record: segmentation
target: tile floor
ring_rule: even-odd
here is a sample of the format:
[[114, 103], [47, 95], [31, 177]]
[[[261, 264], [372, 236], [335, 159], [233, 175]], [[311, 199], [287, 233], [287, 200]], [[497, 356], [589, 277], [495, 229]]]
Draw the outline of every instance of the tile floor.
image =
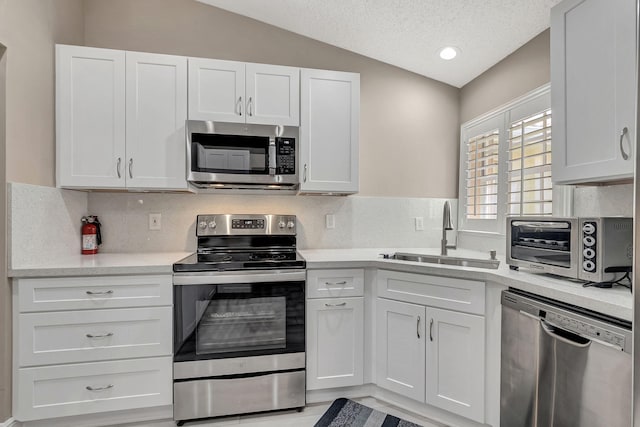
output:
[[[213, 420], [194, 421], [186, 423], [183, 427], [226, 427], [230, 426], [249, 427], [313, 427], [314, 425], [329, 406], [331, 402], [326, 403], [312, 404], [306, 406], [303, 412], [291, 411], [282, 411], [266, 414], [249, 415], [224, 417]], [[447, 427], [441, 424], [418, 415], [377, 400], [371, 397], [352, 399], [360, 403], [383, 412], [402, 418], [425, 427]], [[167, 421], [158, 423], [132, 424], [131, 427], [175, 427], [175, 423]]]

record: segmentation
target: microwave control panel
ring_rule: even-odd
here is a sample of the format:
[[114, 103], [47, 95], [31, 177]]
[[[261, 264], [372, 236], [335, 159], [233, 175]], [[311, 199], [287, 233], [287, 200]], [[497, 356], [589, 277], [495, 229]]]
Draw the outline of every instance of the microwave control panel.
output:
[[296, 161], [295, 142], [295, 138], [280, 137], [276, 139], [276, 174], [281, 175], [290, 175], [296, 173]]

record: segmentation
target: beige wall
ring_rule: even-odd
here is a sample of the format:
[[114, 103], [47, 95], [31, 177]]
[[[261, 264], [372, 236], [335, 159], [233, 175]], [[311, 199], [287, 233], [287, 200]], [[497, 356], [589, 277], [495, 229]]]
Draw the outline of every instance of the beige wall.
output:
[[193, 0], [85, 0], [85, 44], [91, 46], [205, 57], [357, 72], [361, 74], [360, 179], [362, 196], [457, 197], [457, 187], [459, 107], [458, 89], [365, 57], [300, 36], [257, 21], [204, 5]]
[[497, 64], [463, 87], [460, 92], [460, 120], [461, 124], [492, 110], [549, 82], [550, 82], [550, 32], [548, 28], [526, 44]]
[[11, 415], [11, 303], [9, 286], [6, 282], [6, 178], [13, 181], [46, 185], [54, 185], [54, 43], [83, 44], [83, 0], [0, 0], [0, 42], [6, 49], [0, 49], [0, 126], [0, 330], [0, 423]]
[[0, 5], [0, 40], [7, 48], [7, 178], [11, 181], [53, 186], [54, 182], [55, 137], [54, 130], [54, 43], [83, 44], [83, 0], [4, 0]]
[[11, 413], [11, 295], [10, 288], [6, 278], [7, 249], [6, 230], [6, 182], [5, 178], [6, 168], [6, 158], [5, 154], [6, 144], [5, 137], [6, 133], [5, 118], [6, 111], [5, 106], [6, 80], [6, 48], [0, 44], [0, 190], [0, 237], [0, 422], [8, 419]]

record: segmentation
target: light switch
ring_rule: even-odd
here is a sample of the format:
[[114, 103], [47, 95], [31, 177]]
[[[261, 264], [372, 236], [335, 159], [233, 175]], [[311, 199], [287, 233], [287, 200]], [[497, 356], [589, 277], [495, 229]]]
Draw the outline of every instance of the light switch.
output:
[[325, 218], [326, 228], [329, 229], [334, 229], [335, 227], [335, 215], [333, 214], [326, 214]]
[[416, 231], [420, 231], [424, 230], [424, 221], [423, 217], [416, 217], [414, 218], [415, 222], [415, 229]]

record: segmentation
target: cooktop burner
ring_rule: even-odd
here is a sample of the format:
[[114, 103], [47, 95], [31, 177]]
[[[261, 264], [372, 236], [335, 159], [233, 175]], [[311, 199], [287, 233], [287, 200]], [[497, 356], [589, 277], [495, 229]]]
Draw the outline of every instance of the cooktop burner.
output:
[[196, 233], [198, 244], [197, 252], [173, 264], [173, 272], [206, 272], [246, 270], [306, 269], [306, 261], [296, 252], [296, 217], [291, 215], [198, 215], [196, 222]]

